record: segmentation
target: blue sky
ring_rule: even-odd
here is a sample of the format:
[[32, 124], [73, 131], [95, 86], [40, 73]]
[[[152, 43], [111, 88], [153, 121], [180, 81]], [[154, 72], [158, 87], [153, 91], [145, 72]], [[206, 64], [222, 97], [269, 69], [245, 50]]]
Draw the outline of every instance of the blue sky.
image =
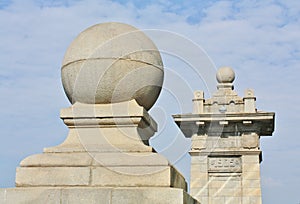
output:
[[[299, 203], [300, 175], [300, 141], [298, 137], [300, 113], [299, 79], [300, 71], [300, 2], [292, 0], [278, 1], [267, 0], [263, 1], [201, 1], [157, 0], [145, 1], [63, 0], [44, 1], [40, 0], [16, 1], [1, 1], [0, 6], [0, 93], [2, 97], [0, 101], [0, 136], [2, 140], [0, 144], [0, 187], [14, 187], [15, 169], [23, 158], [29, 155], [42, 152], [42, 148], [56, 145], [62, 142], [67, 134], [67, 129], [59, 118], [59, 110], [70, 105], [63, 91], [60, 79], [60, 68], [64, 53], [73, 39], [86, 28], [97, 23], [112, 21], [124, 22], [145, 30], [162, 51], [166, 72], [164, 88], [159, 100], [150, 112], [160, 120], [160, 130], [152, 141], [153, 146], [165, 155], [188, 177], [188, 158], [185, 154], [190, 143], [181, 136], [172, 121], [170, 115], [185, 112], [191, 112], [192, 106], [191, 102], [193, 90], [205, 90], [207, 98], [214, 90], [215, 80], [213, 75], [215, 67], [230, 66], [234, 68], [237, 76], [235, 83], [236, 90], [241, 96], [246, 88], [253, 88], [257, 97], [257, 109], [276, 112], [276, 129], [273, 137], [261, 137], [261, 145], [264, 160], [261, 166], [262, 187], [264, 204]], [[179, 41], [176, 45], [170, 43], [167, 47], [158, 36], [167, 33]], [[187, 57], [196, 53], [202, 56], [197, 60]], [[173, 82], [180, 79], [184, 87]], [[176, 105], [168, 106], [172, 100]], [[194, 75], [198, 71], [200, 75]]]

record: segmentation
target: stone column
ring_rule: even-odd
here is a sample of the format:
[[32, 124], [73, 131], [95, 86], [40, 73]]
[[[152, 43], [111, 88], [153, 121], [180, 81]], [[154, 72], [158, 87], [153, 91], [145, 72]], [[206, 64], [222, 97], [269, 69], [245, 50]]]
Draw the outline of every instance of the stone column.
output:
[[257, 204], [261, 203], [260, 169], [261, 155], [259, 144], [260, 137], [266, 135], [272, 135], [274, 128], [274, 113], [270, 112], [257, 111], [255, 105], [255, 98], [252, 90], [247, 90], [244, 98], [239, 97], [234, 91], [233, 83], [235, 76], [234, 71], [228, 67], [222, 67], [217, 73], [218, 89], [212, 98], [203, 100], [193, 99], [193, 114], [174, 115], [174, 120], [187, 138], [191, 138], [192, 144], [190, 152], [191, 158], [191, 170], [190, 187], [191, 195], [198, 199], [203, 204]]

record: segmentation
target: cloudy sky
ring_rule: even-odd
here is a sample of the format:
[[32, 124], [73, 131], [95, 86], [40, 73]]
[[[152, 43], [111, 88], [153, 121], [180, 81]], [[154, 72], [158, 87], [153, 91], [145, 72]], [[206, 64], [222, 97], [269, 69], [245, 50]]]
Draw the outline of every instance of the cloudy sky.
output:
[[[181, 136], [171, 119], [171, 114], [191, 112], [192, 106], [191, 102], [193, 90], [205, 90], [207, 98], [214, 90], [215, 83], [214, 74], [217, 68], [224, 65], [234, 67], [236, 73], [235, 88], [241, 96], [245, 88], [253, 88], [257, 97], [257, 105], [260, 110], [276, 112], [276, 127], [273, 137], [262, 137], [263, 162], [261, 166], [262, 188], [264, 203], [280, 204], [285, 203], [300, 203], [300, 151], [299, 126], [300, 98], [299, 93], [300, 79], [300, 1], [291, 0], [273, 1], [269, 0], [261, 1], [243, 0], [239, 1], [161, 0], [132, 1], [122, 0], [109, 1], [101, 0], [14, 0], [0, 0], [0, 118], [1, 122], [0, 127], [0, 187], [14, 187], [15, 169], [23, 158], [32, 154], [41, 153], [43, 148], [57, 145], [65, 139], [68, 130], [59, 118], [59, 110], [70, 105], [63, 91], [60, 79], [60, 66], [67, 47], [78, 34], [89, 26], [102, 22], [115, 21], [127, 23], [143, 30], [151, 37], [163, 54], [166, 75], [163, 91], [158, 101], [152, 109], [151, 114], [159, 119], [160, 130], [151, 142], [157, 150], [168, 157], [187, 178], [189, 175], [187, 150], [190, 142]], [[200, 57], [190, 57], [195, 55]]]

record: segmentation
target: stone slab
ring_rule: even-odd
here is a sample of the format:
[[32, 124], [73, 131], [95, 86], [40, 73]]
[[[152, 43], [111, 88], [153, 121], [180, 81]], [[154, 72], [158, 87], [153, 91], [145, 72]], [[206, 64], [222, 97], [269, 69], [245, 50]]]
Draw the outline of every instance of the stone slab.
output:
[[89, 185], [90, 181], [90, 167], [44, 167], [40, 168], [30, 167], [21, 167], [17, 168], [16, 177], [16, 186], [85, 186]]
[[59, 188], [51, 187], [48, 188], [44, 187], [25, 187], [27, 188], [17, 187], [19, 188], [0, 189], [0, 203], [11, 204], [58, 204], [56, 203], [65, 204], [99, 204], [97, 203], [106, 204], [164, 204], [168, 203], [173, 204], [199, 204], [199, 202], [193, 198], [182, 189], [157, 187], [158, 188], [150, 187], [105, 188], [95, 187], [63, 187]]
[[172, 167], [168, 166], [147, 166], [143, 167], [96, 167], [92, 168], [91, 174], [91, 186], [128, 186], [132, 187], [137, 186], [170, 187], [174, 187], [178, 188], [187, 189], [186, 183], [184, 178], [177, 170]]
[[72, 167], [23, 167], [17, 168], [16, 181], [16, 186], [20, 187], [41, 186], [85, 186], [118, 187], [148, 186], [159, 187], [172, 187], [181, 188], [185, 190], [187, 189], [187, 185], [183, 176], [175, 169], [171, 166], [152, 166], [116, 166]]
[[60, 203], [61, 191], [60, 189], [46, 188], [10, 188], [6, 189], [0, 189], [0, 194], [4, 195], [2, 196], [4, 197], [0, 197], [0, 203], [7, 204], [55, 204]]
[[96, 152], [76, 152], [74, 153], [46, 153], [42, 154], [32, 155], [24, 159], [20, 164], [21, 167], [74, 167], [97, 166], [168, 166], [168, 160], [162, 156], [156, 153], [150, 152]]
[[[115, 189], [112, 194], [112, 203], [115, 204], [142, 204], [154, 204], [152, 203], [159, 204], [164, 204], [168, 203], [173, 204], [191, 204], [189, 203], [197, 204], [199, 203], [187, 194], [187, 193], [180, 189], [155, 188], [152, 189], [146, 188], [122, 189], [120, 187], [119, 189]], [[134, 192], [134, 189], [138, 190]]]
[[65, 189], [61, 189], [61, 204], [66, 203], [71, 204], [75, 203], [86, 204], [100, 204], [98, 203], [105, 204], [109, 204], [111, 203], [111, 199], [112, 189], [108, 188], [67, 188]]

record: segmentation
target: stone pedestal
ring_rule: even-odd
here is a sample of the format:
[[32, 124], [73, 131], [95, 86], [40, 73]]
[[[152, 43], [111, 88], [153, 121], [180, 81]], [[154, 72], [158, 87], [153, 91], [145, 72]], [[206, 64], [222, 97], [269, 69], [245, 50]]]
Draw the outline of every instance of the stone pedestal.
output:
[[274, 113], [268, 112], [257, 111], [255, 105], [255, 98], [252, 90], [247, 90], [244, 98], [239, 97], [234, 91], [232, 82], [235, 76], [232, 69], [226, 67], [219, 70], [217, 74], [217, 78], [219, 83], [217, 92], [209, 99], [204, 99], [204, 95], [202, 91], [196, 91], [193, 100], [193, 113], [173, 116], [175, 121], [186, 137], [191, 138], [192, 142], [192, 146], [190, 151], [191, 159], [191, 167], [190, 194], [203, 204], [261, 204], [260, 168], [261, 156], [261, 152], [259, 144], [260, 137], [264, 135], [272, 135], [274, 128]]
[[69, 129], [69, 134], [63, 143], [55, 147], [45, 148], [43, 154], [33, 155], [28, 157], [22, 161], [16, 173], [16, 189], [0, 189], [0, 203], [19, 204], [28, 203], [32, 204], [59, 203], [82, 203], [86, 204], [97, 203], [120, 204], [149, 204], [156, 203], [193, 204], [198, 202], [186, 193], [187, 188], [185, 180], [181, 174], [163, 157], [155, 152], [149, 145], [149, 140], [157, 130], [157, 124], [147, 112], [156, 101], [160, 92], [163, 80], [163, 63], [159, 52], [151, 40], [142, 32], [132, 26], [120, 23], [105, 23], [92, 26], [81, 33], [70, 45], [65, 55], [62, 65], [62, 81], [67, 97], [73, 105], [61, 111], [61, 118]]
[[8, 203], [135, 203], [186, 203], [198, 203], [186, 193], [186, 182], [182, 175], [162, 156], [154, 152], [152, 148], [147, 145], [150, 138], [156, 130], [156, 123], [145, 110], [134, 101], [103, 105], [76, 104], [61, 111], [61, 117], [70, 130], [67, 138], [62, 144], [55, 147], [45, 148], [43, 154], [29, 156], [22, 161], [16, 173], [16, 189], [2, 189], [0, 193], [0, 199]]

